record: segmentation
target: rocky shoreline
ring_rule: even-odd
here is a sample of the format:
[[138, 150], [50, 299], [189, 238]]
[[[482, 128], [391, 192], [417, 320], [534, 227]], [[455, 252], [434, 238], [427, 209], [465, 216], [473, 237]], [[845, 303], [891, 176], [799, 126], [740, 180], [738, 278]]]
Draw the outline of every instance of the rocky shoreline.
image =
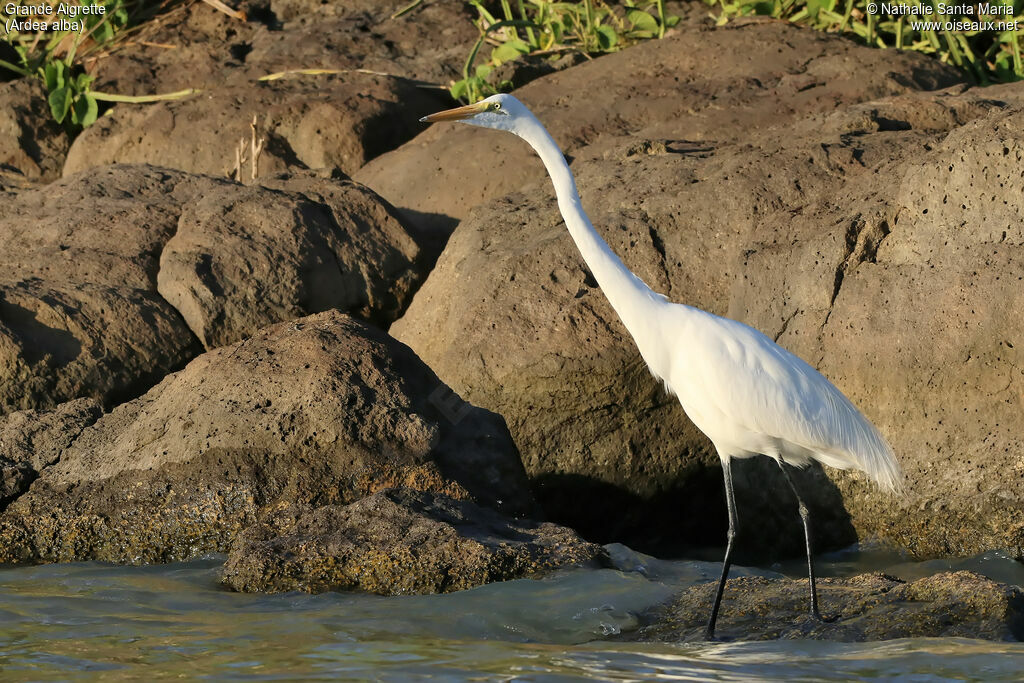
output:
[[[460, 1], [442, 0], [393, 16], [403, 3], [241, 3], [251, 20], [240, 22], [199, 3], [180, 7], [146, 28], [146, 43], [178, 45], [173, 51], [139, 43], [100, 62], [97, 82], [123, 93], [203, 87], [202, 95], [149, 105], [118, 105], [73, 141], [48, 121], [43, 90], [23, 79], [0, 83], [0, 557], [0, 564], [96, 560], [137, 565], [228, 553], [224, 584], [238, 591], [357, 590], [386, 594], [444, 592], [566, 568], [611, 566], [604, 543], [619, 542], [662, 556], [723, 542], [726, 518], [717, 458], [677, 404], [654, 380], [570, 242], [539, 160], [512, 136], [457, 126], [420, 127], [419, 116], [452, 104], [437, 84], [453, 78], [476, 36]], [[515, 90], [563, 144], [592, 220], [629, 267], [668, 298], [745, 321], [809, 361], [853, 399], [890, 439], [907, 474], [907, 495], [891, 498], [858, 475], [813, 467], [800, 473], [821, 550], [874, 538], [922, 558], [971, 555], [995, 548], [1024, 555], [1024, 138], [1024, 84], [971, 88], [955, 70], [918, 54], [877, 50], [775, 21], [749, 21], [714, 27], [693, 10], [667, 37], [587, 62], [562, 61]], [[876, 639], [951, 635], [1003, 640], [1024, 638], [1021, 589], [959, 571], [906, 583], [876, 574], [823, 580], [823, 609], [838, 620], [816, 625], [803, 619], [801, 582], [746, 576], [729, 581], [721, 628], [728, 638]], [[757, 459], [737, 467], [742, 563], [763, 563], [803, 551], [794, 504], [772, 463]], [[709, 585], [683, 593], [633, 635], [650, 640], [693, 639], [707, 615]], [[235, 147], [255, 113], [267, 142], [256, 181], [229, 181]], [[255, 80], [300, 66], [346, 72]]]

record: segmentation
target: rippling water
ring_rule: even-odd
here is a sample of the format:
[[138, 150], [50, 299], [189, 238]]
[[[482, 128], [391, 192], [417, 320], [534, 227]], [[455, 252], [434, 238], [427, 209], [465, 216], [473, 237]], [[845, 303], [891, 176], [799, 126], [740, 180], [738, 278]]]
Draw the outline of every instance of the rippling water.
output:
[[[636, 626], [636, 614], [690, 584], [713, 579], [718, 568], [715, 563], [655, 560], [613, 545], [620, 570], [567, 571], [539, 580], [514, 581], [443, 596], [384, 597], [348, 594], [249, 596], [226, 591], [217, 586], [220, 558], [167, 566], [127, 567], [88, 563], [0, 569], [0, 676], [4, 681], [97, 678], [108, 680], [191, 678], [278, 680], [315, 679], [564, 681], [584, 679], [617, 681], [786, 679], [791, 681], [844, 680], [1022, 680], [1024, 645], [955, 639], [909, 639], [861, 645], [798, 641], [755, 643], [642, 644], [602, 640]], [[1024, 566], [997, 552], [962, 561], [908, 563], [891, 554], [846, 552], [823, 558], [819, 568], [824, 575], [879, 569], [909, 579], [948, 569], [972, 568], [998, 580], [1024, 585]], [[799, 563], [774, 569], [800, 575]]]

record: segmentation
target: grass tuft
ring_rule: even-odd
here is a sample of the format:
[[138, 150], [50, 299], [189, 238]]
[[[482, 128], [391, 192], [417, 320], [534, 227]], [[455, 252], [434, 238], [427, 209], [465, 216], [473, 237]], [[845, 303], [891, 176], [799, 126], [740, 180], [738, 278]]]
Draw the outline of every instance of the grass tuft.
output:
[[[554, 60], [573, 52], [591, 55], [612, 52], [646, 39], [663, 37], [666, 29], [678, 23], [679, 17], [666, 14], [663, 0], [642, 1], [628, 0], [613, 5], [603, 0], [584, 0], [577, 2], [557, 2], [550, 0], [500, 0], [500, 12], [491, 13], [481, 0], [466, 0], [478, 13], [475, 23], [481, 33], [463, 66], [463, 78], [451, 84], [450, 91], [454, 98], [467, 102], [474, 102], [511, 87], [507, 82], [493, 83], [490, 77], [495, 68], [504, 63], [528, 56]], [[476, 64], [483, 48], [490, 48], [486, 61]]]
[[[951, 0], [897, 0], [890, 2], [858, 0], [704, 0], [718, 10], [716, 18], [719, 25], [741, 16], [769, 16], [823, 31], [851, 35], [863, 43], [881, 48], [912, 50], [935, 56], [941, 61], [961, 69], [977, 84], [1024, 80], [1024, 66], [1021, 58], [1020, 31], [1024, 29], [1024, 0], [992, 0], [988, 2], [969, 3]], [[946, 14], [953, 7], [968, 11]], [[984, 9], [995, 9], [992, 14]]]

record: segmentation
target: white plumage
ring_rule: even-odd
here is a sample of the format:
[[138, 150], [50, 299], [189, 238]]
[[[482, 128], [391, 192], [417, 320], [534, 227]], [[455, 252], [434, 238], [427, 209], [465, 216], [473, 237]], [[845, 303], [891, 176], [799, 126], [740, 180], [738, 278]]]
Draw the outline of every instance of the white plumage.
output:
[[732, 459], [766, 455], [777, 460], [799, 503], [807, 547], [812, 614], [819, 618], [812, 559], [809, 514], [783, 464], [804, 466], [815, 460], [832, 467], [863, 471], [885, 489], [898, 492], [903, 478], [892, 450], [880, 433], [834, 385], [801, 359], [782, 348], [760, 332], [744, 324], [683, 305], [670, 303], [631, 272], [596, 232], [582, 208], [574, 180], [560, 149], [539, 121], [515, 97], [498, 94], [480, 102], [423, 118], [428, 122], [451, 120], [512, 132], [530, 144], [542, 160], [552, 180], [562, 216], [571, 235], [593, 275], [634, 340], [649, 368], [679, 400], [690, 419], [713, 443], [722, 461], [729, 518], [729, 534], [722, 574], [706, 634], [711, 639], [730, 562], [737, 524], [730, 466]]
[[763, 454], [796, 466], [806, 466], [812, 459], [835, 468], [861, 470], [889, 491], [899, 489], [901, 476], [893, 451], [879, 432], [836, 387], [800, 358], [785, 350], [759, 331], [741, 323], [681, 305], [666, 303], [662, 317], [666, 330], [687, 349], [673, 356], [664, 378], [668, 387], [676, 394], [690, 419], [711, 440], [722, 458], [743, 458]]

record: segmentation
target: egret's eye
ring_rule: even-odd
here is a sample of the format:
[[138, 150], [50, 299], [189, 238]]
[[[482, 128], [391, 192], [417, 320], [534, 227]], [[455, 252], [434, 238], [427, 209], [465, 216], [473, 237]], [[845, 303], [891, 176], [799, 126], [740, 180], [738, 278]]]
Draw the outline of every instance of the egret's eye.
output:
[[500, 103], [496, 102], [492, 104], [492, 111], [496, 111], [494, 112], [500, 111], [501, 107]]

